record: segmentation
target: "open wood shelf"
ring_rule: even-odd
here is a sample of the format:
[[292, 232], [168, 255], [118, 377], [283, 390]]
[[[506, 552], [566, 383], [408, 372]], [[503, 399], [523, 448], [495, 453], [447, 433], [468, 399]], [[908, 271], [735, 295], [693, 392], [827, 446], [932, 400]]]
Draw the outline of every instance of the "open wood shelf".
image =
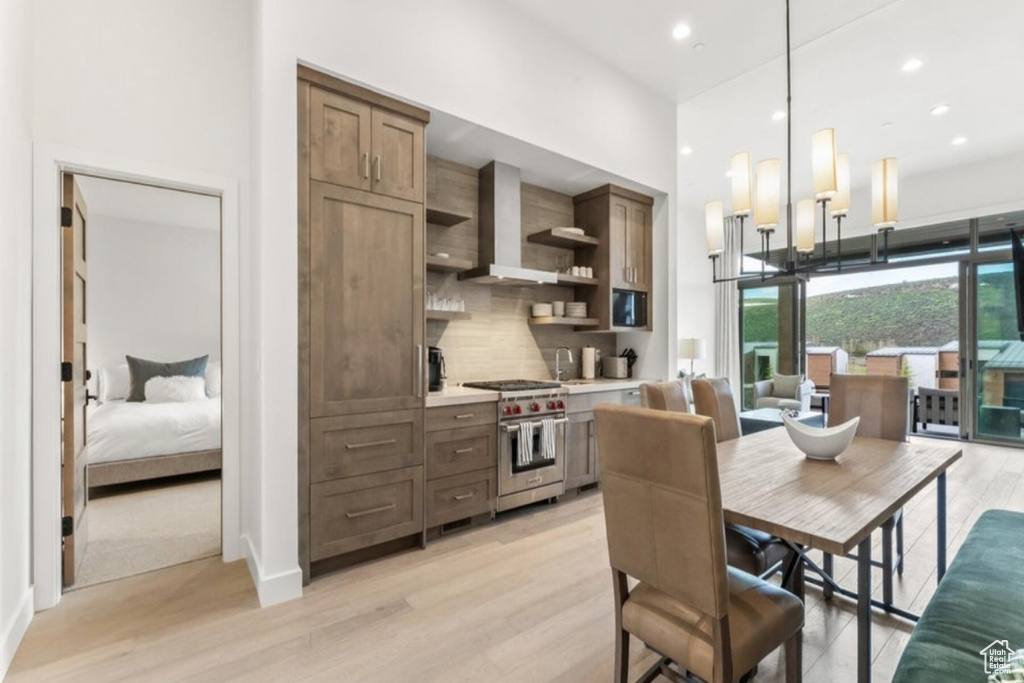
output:
[[537, 232], [529, 235], [526, 241], [545, 245], [568, 249], [574, 249], [584, 247], [597, 247], [601, 242], [596, 238], [585, 235], [580, 235], [567, 231], [563, 228], [554, 228], [549, 230]]
[[530, 325], [563, 325], [581, 327], [595, 327], [600, 324], [599, 320], [595, 318], [578, 318], [563, 316], [560, 317], [548, 316], [546, 317], [532, 317], [528, 320]]
[[562, 284], [592, 286], [598, 286], [600, 281], [596, 278], [591, 278], [559, 273], [558, 276], [558, 283]]
[[470, 270], [474, 266], [473, 262], [465, 259], [453, 258], [452, 257], [444, 258], [433, 255], [426, 255], [426, 267], [428, 271], [443, 272], [460, 272]]
[[472, 318], [472, 313], [461, 311], [452, 311], [426, 310], [426, 320], [454, 321], [452, 320], [467, 320]]
[[472, 216], [450, 212], [436, 208], [426, 207], [426, 217], [427, 223], [445, 227], [450, 227], [470, 220]]

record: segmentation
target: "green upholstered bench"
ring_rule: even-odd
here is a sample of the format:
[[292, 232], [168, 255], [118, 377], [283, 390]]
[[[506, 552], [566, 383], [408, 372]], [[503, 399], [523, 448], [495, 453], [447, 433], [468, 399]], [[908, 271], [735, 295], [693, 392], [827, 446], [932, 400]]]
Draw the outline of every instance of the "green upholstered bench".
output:
[[893, 683], [987, 682], [982, 651], [995, 641], [1008, 641], [1011, 650], [1024, 649], [1024, 513], [1001, 510], [990, 510], [983, 513], [971, 530], [917, 624], [898, 664]]

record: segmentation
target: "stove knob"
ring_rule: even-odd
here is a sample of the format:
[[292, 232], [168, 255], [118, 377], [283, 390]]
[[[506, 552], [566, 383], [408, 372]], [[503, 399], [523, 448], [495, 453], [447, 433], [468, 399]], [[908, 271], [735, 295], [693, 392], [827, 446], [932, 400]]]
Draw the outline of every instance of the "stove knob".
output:
[[511, 405], [507, 405], [504, 407], [504, 411], [503, 411], [505, 415], [512, 415], [513, 411], [513, 409]]
[[557, 408], [560, 409], [564, 409], [565, 407], [564, 401], [560, 400], [558, 401], [557, 402]]
[[554, 401], [549, 401], [547, 405], [548, 409], [552, 410], [556, 408], [556, 402]]
[[515, 414], [521, 414], [522, 412], [522, 406], [518, 404], [514, 405], [514, 410]]
[[531, 404], [530, 409], [530, 410], [534, 412], [538, 412], [540, 409], [540, 405], [535, 402]]

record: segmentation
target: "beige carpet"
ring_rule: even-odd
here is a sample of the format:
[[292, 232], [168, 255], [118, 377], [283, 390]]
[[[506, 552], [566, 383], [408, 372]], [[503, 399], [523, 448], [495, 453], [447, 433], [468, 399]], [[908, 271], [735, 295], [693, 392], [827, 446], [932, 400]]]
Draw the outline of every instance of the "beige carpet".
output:
[[88, 542], [73, 589], [80, 588], [220, 554], [221, 550], [221, 481], [208, 476], [181, 478], [160, 485], [146, 484], [103, 488], [88, 504]]

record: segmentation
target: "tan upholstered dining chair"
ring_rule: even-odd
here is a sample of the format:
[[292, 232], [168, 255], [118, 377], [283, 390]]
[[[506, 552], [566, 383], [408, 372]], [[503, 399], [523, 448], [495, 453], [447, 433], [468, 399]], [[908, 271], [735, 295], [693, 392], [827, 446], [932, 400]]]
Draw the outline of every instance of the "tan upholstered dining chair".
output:
[[[739, 525], [726, 524], [726, 538], [729, 564], [749, 573], [766, 578], [776, 571], [789, 554], [789, 549], [780, 539], [767, 533]], [[696, 413], [712, 418], [718, 443], [740, 437], [740, 424], [730, 385], [727, 379], [708, 379], [703, 378], [692, 381]]]
[[[907, 441], [910, 396], [908, 378], [896, 376], [833, 374], [830, 379], [830, 394], [828, 418], [828, 426], [837, 426], [859, 415], [860, 419], [856, 436], [897, 441]], [[904, 552], [903, 512], [902, 508], [882, 525], [882, 561], [874, 563], [883, 568], [883, 602], [891, 605], [893, 593], [893, 572], [902, 576]], [[833, 557], [825, 553], [823, 564], [824, 571], [831, 576], [833, 571]], [[832, 589], [826, 584], [823, 595], [827, 598], [832, 596]], [[893, 540], [894, 530], [896, 549], [893, 553]]]
[[693, 412], [692, 405], [692, 397], [689, 384], [683, 378], [660, 383], [645, 383], [639, 387], [642, 406], [653, 409], [673, 412], [688, 413]]
[[[727, 565], [721, 494], [714, 426], [710, 419], [699, 416], [610, 405], [594, 407], [603, 480], [604, 511], [615, 601], [616, 631], [615, 682], [626, 683], [628, 674], [630, 634], [664, 656], [639, 680], [651, 681], [661, 673], [674, 680], [684, 680], [672, 665], [712, 683], [732, 683], [739, 675], [752, 669], [773, 650], [785, 644], [786, 683], [801, 681], [803, 602], [789, 592]], [[627, 576], [640, 582], [629, 591]]]

